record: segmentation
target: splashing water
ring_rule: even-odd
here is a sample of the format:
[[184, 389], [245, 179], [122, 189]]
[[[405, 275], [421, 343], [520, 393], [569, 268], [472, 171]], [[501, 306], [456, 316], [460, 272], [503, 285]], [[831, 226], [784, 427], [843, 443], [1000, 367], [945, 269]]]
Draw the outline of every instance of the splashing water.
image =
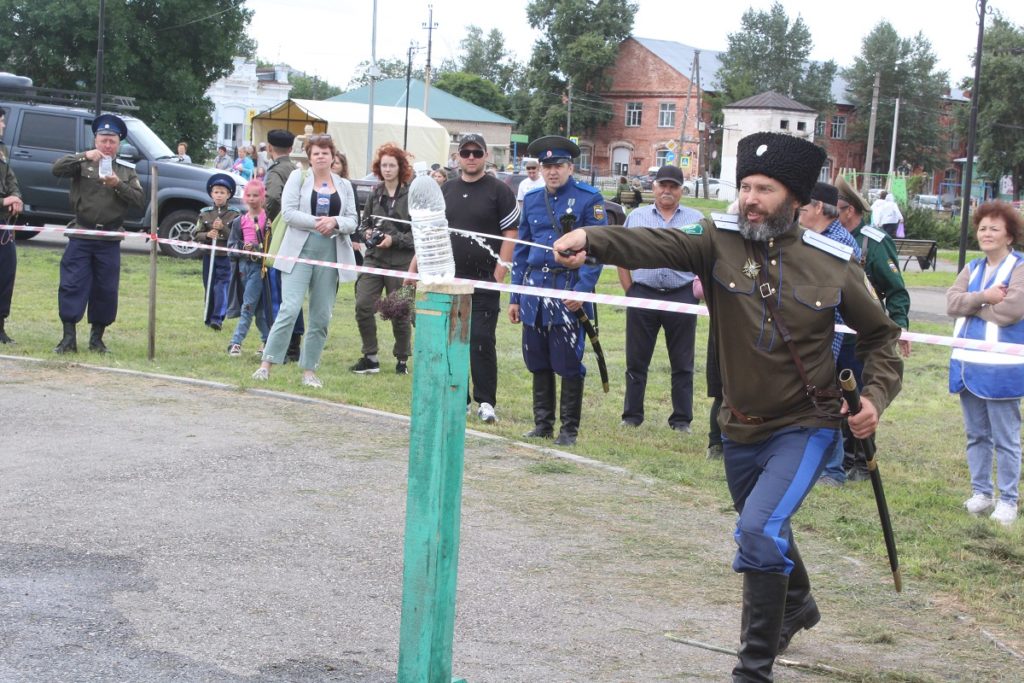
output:
[[457, 236], [467, 238], [475, 242], [484, 249], [502, 266], [509, 269], [513, 268], [513, 263], [504, 261], [500, 257], [491, 247], [486, 238], [475, 234], [470, 234], [455, 228], [448, 227], [448, 230], [452, 232]]

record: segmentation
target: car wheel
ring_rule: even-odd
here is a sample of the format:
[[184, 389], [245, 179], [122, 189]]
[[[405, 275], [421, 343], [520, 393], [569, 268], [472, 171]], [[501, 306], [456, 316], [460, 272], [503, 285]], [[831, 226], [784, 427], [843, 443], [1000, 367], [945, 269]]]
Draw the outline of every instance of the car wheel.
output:
[[[158, 235], [162, 239], [180, 240], [189, 242], [193, 241], [193, 233], [198, 217], [198, 212], [191, 210], [177, 210], [170, 213], [160, 222]], [[197, 246], [187, 246], [160, 242], [159, 245], [162, 252], [166, 255], [177, 258], [200, 258], [200, 251]]]
[[14, 231], [15, 235], [15, 239], [18, 241], [24, 241], [29, 240], [37, 236], [40, 233], [35, 231], [19, 230]]

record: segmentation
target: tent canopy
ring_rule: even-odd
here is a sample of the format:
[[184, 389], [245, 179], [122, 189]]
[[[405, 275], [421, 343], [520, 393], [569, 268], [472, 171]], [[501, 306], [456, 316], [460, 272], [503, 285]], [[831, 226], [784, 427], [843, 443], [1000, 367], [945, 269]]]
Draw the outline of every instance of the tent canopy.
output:
[[[252, 122], [253, 139], [258, 142], [266, 140], [267, 133], [273, 129], [282, 128], [301, 136], [307, 124], [312, 125], [315, 133], [327, 133], [331, 135], [336, 147], [347, 155], [351, 178], [360, 178], [370, 172], [366, 167], [366, 153], [368, 133], [369, 105], [359, 103], [290, 99], [253, 117]], [[408, 151], [416, 161], [445, 164], [449, 155], [449, 135], [446, 129], [421, 111], [410, 108], [408, 112]], [[374, 106], [373, 149], [389, 142], [401, 147], [404, 136], [406, 111], [404, 107]]]

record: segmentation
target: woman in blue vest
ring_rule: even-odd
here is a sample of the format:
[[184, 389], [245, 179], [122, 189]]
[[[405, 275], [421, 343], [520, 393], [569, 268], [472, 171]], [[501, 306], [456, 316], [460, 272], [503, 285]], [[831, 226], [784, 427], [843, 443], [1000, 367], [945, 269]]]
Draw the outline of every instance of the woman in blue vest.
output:
[[[967, 460], [970, 471], [973, 494], [964, 504], [969, 513], [976, 516], [989, 513], [993, 520], [1009, 526], [1016, 520], [1021, 461], [1021, 399], [1024, 395], [1024, 356], [954, 348], [950, 365], [950, 391], [960, 395], [967, 439]], [[985, 256], [968, 264], [947, 293], [947, 314], [956, 318], [955, 337], [1018, 344], [1024, 344], [1024, 256], [1012, 249], [1019, 242], [1022, 230], [1022, 217], [1008, 202], [992, 201], [983, 204], [975, 211], [973, 220], [979, 245]], [[993, 453], [995, 457], [998, 500], [993, 497], [992, 471]]]

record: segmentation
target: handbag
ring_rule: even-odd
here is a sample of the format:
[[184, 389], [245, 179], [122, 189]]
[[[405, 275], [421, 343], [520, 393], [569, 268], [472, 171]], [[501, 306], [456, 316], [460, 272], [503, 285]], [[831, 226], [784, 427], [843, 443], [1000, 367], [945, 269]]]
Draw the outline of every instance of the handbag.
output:
[[[281, 244], [289, 226], [284, 220], [283, 207], [271, 224], [269, 232], [270, 241], [265, 253], [271, 254], [265, 260], [265, 268], [270, 268], [274, 266], [275, 257], [279, 252]], [[304, 169], [301, 176], [300, 187], [304, 182], [307, 175], [308, 171]]]

